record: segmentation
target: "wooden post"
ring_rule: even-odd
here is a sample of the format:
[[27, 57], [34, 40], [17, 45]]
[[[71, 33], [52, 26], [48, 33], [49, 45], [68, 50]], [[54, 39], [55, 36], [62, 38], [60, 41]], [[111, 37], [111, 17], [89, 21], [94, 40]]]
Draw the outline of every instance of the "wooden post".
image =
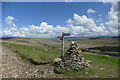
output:
[[62, 44], [61, 53], [61, 57], [65, 56], [64, 55], [64, 32], [62, 32]]
[[59, 37], [61, 41], [62, 39], [61, 50], [61, 57], [65, 56], [64, 55], [64, 36], [71, 36], [69, 35], [71, 34], [62, 32], [62, 36], [58, 36], [58, 39]]

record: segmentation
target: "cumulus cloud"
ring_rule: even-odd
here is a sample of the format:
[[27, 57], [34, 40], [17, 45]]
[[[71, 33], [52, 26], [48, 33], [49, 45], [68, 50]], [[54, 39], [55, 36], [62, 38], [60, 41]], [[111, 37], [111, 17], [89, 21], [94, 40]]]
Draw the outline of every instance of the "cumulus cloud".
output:
[[70, 33], [75, 36], [102, 36], [107, 35], [108, 32], [104, 29], [107, 29], [103, 26], [105, 25], [97, 26], [92, 18], [89, 18], [84, 15], [82, 16], [77, 15], [79, 14], [74, 14], [73, 19], [74, 20], [68, 19], [67, 24], [68, 22], [68, 26], [71, 32]]
[[112, 3], [112, 6], [109, 12], [108, 13], [109, 21], [105, 23], [107, 25], [111, 28], [116, 28], [117, 30], [118, 26], [118, 10], [117, 12], [118, 8], [118, 3]]
[[0, 37], [2, 37], [2, 26], [0, 24]]
[[106, 25], [110, 26], [107, 28], [110, 33], [109, 35], [112, 35], [117, 36], [118, 34], [118, 4], [119, 3], [115, 2], [111, 4], [113, 5], [112, 6], [109, 12], [108, 11], [108, 15], [109, 21], [104, 24]]
[[88, 13], [95, 13], [96, 11], [92, 9], [88, 9], [87, 12]]
[[98, 0], [101, 2], [105, 3], [112, 2], [116, 2], [120, 1], [120, 0]]
[[13, 21], [14, 19], [15, 18], [11, 16], [7, 16], [9, 17], [6, 17], [5, 21], [8, 26], [9, 24], [10, 28], [12, 26], [16, 27], [16, 26]]
[[100, 23], [101, 21], [102, 23], [102, 18], [100, 17], [96, 20], [95, 21]]
[[0, 30], [0, 37], [2, 37], [2, 30]]
[[102, 14], [99, 14], [98, 17], [99, 18], [94, 21], [98, 22], [102, 22]]
[[65, 0], [65, 2], [72, 2], [72, 0]]
[[[88, 17], [85, 15], [83, 15], [81, 16], [75, 13], [74, 12], [73, 19], [69, 19], [65, 22], [67, 22], [67, 26], [63, 26], [63, 27], [59, 25], [56, 26], [50, 25], [46, 22], [43, 22], [39, 25], [38, 26], [34, 25], [30, 25], [18, 28], [14, 26], [16, 26], [14, 22], [13, 23], [14, 17], [8, 16], [7, 18], [6, 16], [5, 22], [10, 26], [12, 27], [6, 28], [1, 31], [3, 36], [12, 37], [25, 37], [42, 38], [49, 38], [56, 37], [61, 35], [61, 32], [64, 32], [72, 34], [70, 35], [75, 37], [88, 36], [118, 36], [118, 18], [117, 3], [112, 3], [112, 6], [109, 12], [108, 11], [108, 15], [109, 21], [107, 22], [103, 22], [101, 21], [100, 25], [96, 25], [95, 20], [92, 18]], [[103, 20], [101, 19], [103, 18], [99, 19], [97, 20]], [[101, 17], [101, 15], [98, 16]], [[107, 26], [107, 27], [104, 26], [108, 25]]]
[[97, 15], [100, 17], [103, 15], [101, 14]]
[[12, 28], [7, 28], [3, 30], [2, 31], [2, 35], [6, 37], [25, 37], [21, 35], [24, 35], [22, 34], [21, 34], [17, 28], [11, 27]]
[[33, 25], [29, 25], [25, 27], [26, 26], [19, 28], [13, 26], [15, 25], [10, 26], [12, 27], [6, 28], [3, 30], [2, 31], [3, 34], [1, 34], [5, 37], [33, 37], [42, 38], [46, 38], [57, 37], [59, 35], [61, 35], [59, 34], [63, 31], [66, 32], [69, 30], [65, 27], [57, 26], [58, 27], [53, 27], [53, 25], [49, 25], [45, 22], [42, 22], [39, 26]]
[[54, 32], [56, 33], [67, 32], [65, 33], [69, 32], [69, 29], [66, 27], [62, 27], [58, 25], [56, 25], [58, 26], [54, 28]]

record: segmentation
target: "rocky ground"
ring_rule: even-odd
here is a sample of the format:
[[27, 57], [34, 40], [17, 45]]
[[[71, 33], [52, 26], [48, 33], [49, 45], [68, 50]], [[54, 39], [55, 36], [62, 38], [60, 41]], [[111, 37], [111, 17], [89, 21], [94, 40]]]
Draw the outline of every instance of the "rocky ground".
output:
[[28, 62], [23, 61], [20, 57], [17, 56], [19, 55], [15, 55], [18, 53], [13, 53], [12, 51], [5, 47], [2, 47], [2, 52], [3, 50], [2, 55], [2, 78], [53, 78], [58, 77], [56, 78], [61, 78], [61, 76], [54, 73], [53, 70], [54, 67], [50, 65], [35, 65]]

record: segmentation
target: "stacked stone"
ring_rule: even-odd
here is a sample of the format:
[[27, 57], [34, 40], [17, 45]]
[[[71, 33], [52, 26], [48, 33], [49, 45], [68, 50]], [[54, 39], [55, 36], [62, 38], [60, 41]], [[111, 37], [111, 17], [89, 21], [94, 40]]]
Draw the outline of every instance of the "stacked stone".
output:
[[70, 45], [70, 47], [67, 51], [65, 56], [60, 60], [62, 61], [59, 61], [57, 67], [67, 70], [71, 70], [84, 69], [88, 69], [90, 66], [91, 65], [87, 62], [89, 61], [85, 61], [81, 53], [81, 51], [78, 47], [78, 45], [74, 42], [72, 41]]

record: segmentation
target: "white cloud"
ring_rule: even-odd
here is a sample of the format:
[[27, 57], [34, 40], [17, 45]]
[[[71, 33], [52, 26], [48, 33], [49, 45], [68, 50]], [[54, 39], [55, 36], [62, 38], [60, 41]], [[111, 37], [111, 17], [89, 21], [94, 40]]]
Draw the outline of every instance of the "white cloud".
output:
[[99, 0], [99, 1], [104, 3], [111, 2], [116, 2], [120, 1], [120, 0]]
[[13, 27], [17, 27], [16, 26], [13, 22]]
[[2, 37], [2, 30], [0, 30], [0, 37]]
[[[43, 22], [39, 25], [41, 26], [30, 25], [26, 27], [18, 28], [13, 26], [9, 28], [5, 28], [2, 32], [3, 32], [3, 36], [14, 37], [35, 37], [39, 38], [43, 37], [44, 38], [51, 37], [55, 37], [58, 35], [54, 32], [53, 32], [55, 28], [54, 29], [52, 25], [49, 25], [45, 22]], [[65, 29], [65, 27], [60, 27], [62, 30], [61, 31]], [[60, 35], [60, 32], [59, 33]]]
[[2, 37], [2, 26], [0, 24], [0, 37]]
[[21, 34], [17, 28], [13, 27], [9, 28], [7, 28], [3, 30], [2, 31], [3, 36], [4, 36], [7, 37], [5, 36], [10, 37], [24, 37], [23, 34]]
[[[67, 22], [67, 27], [62, 27], [59, 25], [56, 26], [56, 27], [52, 25], [47, 24], [46, 22], [42, 22], [39, 26], [33, 25], [24, 26], [20, 28], [17, 28], [14, 22], [13, 23], [14, 18], [10, 16], [8, 16], [5, 20], [6, 23], [10, 26], [11, 26], [11, 27], [3, 29], [0, 33], [1, 35], [1, 32], [3, 36], [18, 37], [28, 37], [45, 38], [49, 38], [56, 37], [61, 35], [61, 32], [66, 32], [71, 34], [71, 36], [78, 36], [76, 37], [85, 36], [117, 36], [118, 34], [118, 16], [117, 18], [118, 14], [117, 7], [117, 3], [112, 3], [112, 6], [109, 12], [108, 13], [109, 21], [107, 22], [102, 22], [102, 20], [101, 15], [98, 15], [99, 17], [98, 21], [100, 22], [101, 19], [101, 22], [99, 26], [96, 25], [94, 18], [89, 18], [85, 15], [79, 16], [78, 14], [74, 13], [73, 18], [74, 19], [69, 19], [65, 22]], [[109, 27], [105, 27], [106, 24]]]
[[5, 21], [7, 25], [9, 25], [11, 28], [12, 26], [16, 27], [16, 26], [13, 21], [14, 19], [15, 18], [11, 16], [7, 16], [9, 17], [6, 17]]
[[72, 2], [72, 0], [65, 0], [65, 2]]
[[[77, 15], [79, 14], [74, 14], [73, 17], [73, 21], [72, 19], [68, 19], [67, 23], [67, 27], [62, 27], [58, 25], [55, 27], [51, 26], [53, 25], [49, 25], [45, 22], [43, 22], [39, 25], [41, 26], [29, 25], [30, 26], [20, 28], [14, 27], [7, 28], [2, 31], [3, 32], [3, 36], [19, 37], [30, 37], [45, 38], [58, 37], [56, 36], [61, 35], [61, 32], [65, 32], [68, 33], [68, 31], [71, 35], [72, 36], [78, 36], [76, 37], [85, 36], [105, 36], [117, 34], [117, 30], [112, 28], [107, 28], [103, 26], [105, 25], [101, 23], [100, 26], [96, 26], [96, 25], [93, 19], [91, 18], [86, 17], [85, 15], [81, 16]], [[110, 31], [112, 32], [109, 32]]]
[[98, 22], [102, 22], [102, 14], [99, 14], [98, 17], [99, 18], [94, 21]]
[[103, 15], [101, 14], [97, 15], [100, 17]]
[[69, 29], [67, 27], [63, 27], [56, 25], [58, 26], [54, 28], [54, 32], [57, 33], [65, 32], [69, 32]]
[[96, 20], [96, 22], [99, 22], [99, 20]]
[[91, 18], [86, 17], [85, 15], [81, 16], [77, 15], [79, 14], [74, 14], [73, 19], [75, 20], [68, 19], [68, 21], [67, 21], [69, 29], [70, 29], [70, 33], [75, 36], [102, 36], [107, 34], [107, 31], [104, 35], [105, 30], [106, 32], [104, 25], [102, 25], [98, 27], [96, 25], [93, 19]]
[[95, 13], [96, 11], [92, 9], [88, 9], [87, 12], [88, 13]]
[[112, 6], [109, 12], [108, 13], [109, 21], [105, 23], [107, 25], [111, 28], [116, 28], [117, 30], [118, 26], [118, 13], [117, 9], [118, 9], [117, 5], [119, 4], [116, 3], [112, 3]]
[[87, 18], [85, 15], [81, 16], [80, 16], [76, 14], [75, 13], [73, 19], [75, 20], [74, 23], [76, 25], [80, 25], [85, 27], [83, 28], [87, 28], [91, 29], [95, 27], [96, 27], [96, 25], [92, 18]]

